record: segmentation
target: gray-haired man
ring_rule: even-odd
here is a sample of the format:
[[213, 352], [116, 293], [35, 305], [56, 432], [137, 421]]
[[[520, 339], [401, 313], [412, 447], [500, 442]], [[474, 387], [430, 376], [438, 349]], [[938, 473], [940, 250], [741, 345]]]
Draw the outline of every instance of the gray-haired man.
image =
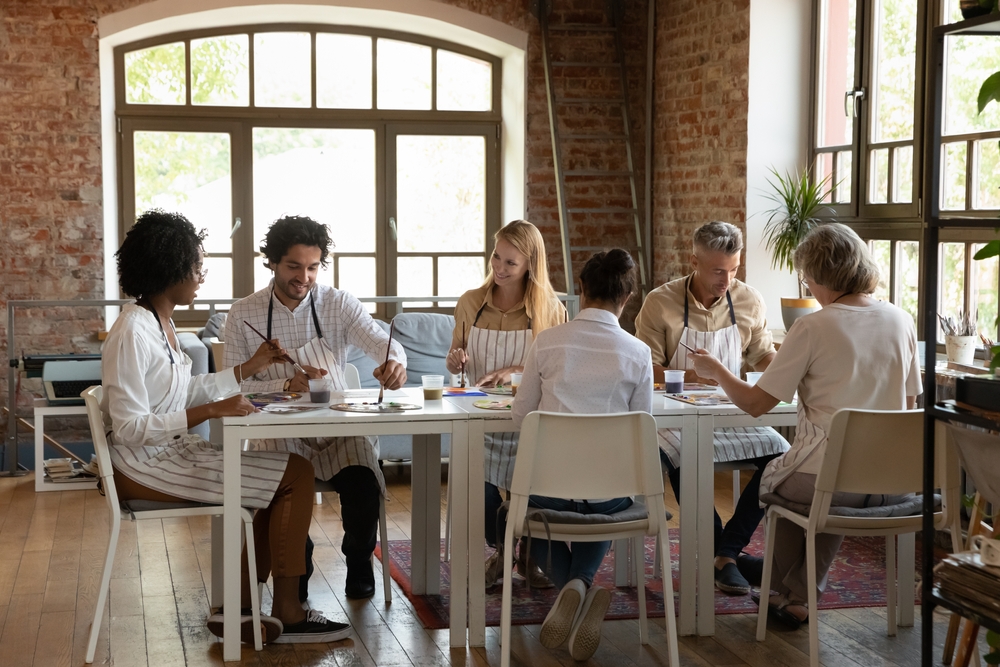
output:
[[[693, 349], [706, 349], [739, 377], [744, 365], [756, 371], [763, 371], [774, 358], [775, 350], [766, 323], [764, 300], [758, 291], [735, 278], [740, 263], [743, 241], [741, 231], [730, 223], [714, 221], [695, 230], [691, 260], [692, 273], [654, 289], [647, 297], [636, 319], [636, 336], [651, 348], [654, 376], [659, 381], [665, 368], [685, 370], [685, 382], [709, 382], [697, 377], [683, 344]], [[741, 554], [763, 516], [757, 497], [761, 474], [767, 462], [788, 449], [788, 443], [772, 428], [718, 429], [715, 434], [715, 460], [720, 463], [737, 461], [755, 465], [757, 470], [742, 494], [731, 519], [724, 528], [717, 511], [715, 515], [715, 578], [717, 587], [728, 594], [748, 594], [752, 583], [759, 585], [761, 560]], [[680, 439], [676, 430], [660, 429], [659, 434], [661, 457], [679, 502]]]

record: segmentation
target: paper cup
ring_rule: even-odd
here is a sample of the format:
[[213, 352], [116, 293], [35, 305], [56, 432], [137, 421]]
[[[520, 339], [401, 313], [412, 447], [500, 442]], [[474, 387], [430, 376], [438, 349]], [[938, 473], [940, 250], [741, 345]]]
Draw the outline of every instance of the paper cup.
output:
[[426, 400], [441, 400], [443, 397], [444, 375], [424, 375], [422, 378], [422, 383], [424, 398]]
[[664, 373], [665, 389], [666, 393], [679, 393], [683, 392], [683, 387], [685, 375], [685, 370], [665, 370]]

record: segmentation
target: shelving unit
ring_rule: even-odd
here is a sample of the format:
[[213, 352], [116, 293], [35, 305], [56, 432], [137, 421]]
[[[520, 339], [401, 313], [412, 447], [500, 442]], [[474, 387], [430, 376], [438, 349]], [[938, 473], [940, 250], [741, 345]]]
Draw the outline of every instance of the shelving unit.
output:
[[[970, 215], [968, 211], [955, 215], [941, 214], [942, 137], [945, 38], [952, 35], [983, 36], [1000, 36], [1000, 15], [990, 15], [937, 27], [933, 30], [931, 43], [928, 50], [932, 58], [928, 72], [928, 94], [933, 103], [928, 118], [924, 145], [926, 170], [924, 176], [924, 251], [923, 282], [925, 289], [923, 314], [925, 338], [930, 338], [937, 329], [936, 315], [938, 303], [939, 265], [938, 247], [941, 228], [959, 229], [992, 228], [1000, 227], [1000, 222], [994, 214]], [[922, 544], [922, 633], [921, 650], [922, 666], [929, 667], [935, 664], [933, 644], [933, 613], [935, 606], [940, 605], [995, 631], [1000, 631], [1000, 619], [986, 618], [956, 602], [941, 597], [933, 587], [933, 539], [923, 539]], [[935, 438], [935, 422], [941, 419], [1000, 431], [1000, 423], [972, 414], [961, 412], [946, 404], [932, 404], [925, 408], [923, 535], [928, 536], [934, 533], [932, 504]], [[928, 344], [925, 348], [924, 396], [934, 396], [936, 384], [935, 371], [936, 345]]]

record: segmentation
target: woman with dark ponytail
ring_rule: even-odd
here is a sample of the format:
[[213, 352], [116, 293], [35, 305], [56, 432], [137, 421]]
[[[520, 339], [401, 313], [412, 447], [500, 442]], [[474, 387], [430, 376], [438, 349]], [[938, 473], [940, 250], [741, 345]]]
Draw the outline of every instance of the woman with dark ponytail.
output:
[[[653, 370], [649, 346], [622, 330], [618, 319], [636, 287], [635, 263], [626, 250], [613, 249], [593, 255], [581, 272], [581, 312], [570, 322], [539, 333], [525, 360], [522, 382], [512, 408], [514, 423], [519, 426], [526, 415], [535, 410], [583, 414], [651, 411]], [[594, 576], [610, 546], [610, 542], [577, 542], [570, 544], [539, 539], [531, 542], [532, 562], [544, 563], [551, 544], [551, 580], [562, 589], [541, 628], [539, 640], [547, 648], [556, 648], [568, 639], [571, 656], [577, 660], [588, 660], [600, 643], [601, 624], [610, 602], [610, 592], [593, 584]], [[611, 514], [629, 507], [633, 501], [629, 498], [586, 502], [531, 496], [530, 506], [589, 514]]]

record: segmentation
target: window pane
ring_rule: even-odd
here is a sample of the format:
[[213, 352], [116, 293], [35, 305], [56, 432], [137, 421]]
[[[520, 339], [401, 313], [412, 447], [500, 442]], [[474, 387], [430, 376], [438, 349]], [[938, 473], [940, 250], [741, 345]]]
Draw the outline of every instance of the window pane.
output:
[[437, 53], [437, 110], [489, 111], [491, 109], [492, 77], [492, 63], [482, 60], [439, 49]]
[[880, 0], [876, 7], [875, 56], [875, 80], [873, 100], [873, 140], [877, 142], [909, 139], [913, 138], [914, 108], [915, 65], [917, 8], [918, 4], [912, 0]]
[[185, 104], [185, 52], [183, 42], [157, 46], [137, 51], [126, 53], [124, 57], [125, 75], [125, 95], [127, 103], [138, 104], [166, 104], [181, 105]]
[[249, 106], [249, 38], [247, 34], [191, 40], [191, 61], [192, 105], [214, 105]]
[[305, 215], [329, 226], [336, 250], [343, 252], [375, 252], [375, 134], [373, 130], [360, 129], [253, 128], [253, 152], [254, 242], [260, 242], [272, 222], [283, 215]]
[[[970, 302], [978, 310], [977, 327], [982, 334], [994, 340], [997, 340], [998, 286], [998, 258], [995, 256], [984, 260], [973, 261], [970, 267], [971, 284], [970, 289]], [[974, 256], [985, 244], [973, 244], [972, 251]]]
[[981, 209], [1000, 209], [1000, 142], [996, 138], [976, 142], [976, 177], [974, 190], [975, 196], [974, 208]]
[[410, 109], [427, 110], [431, 109], [431, 47], [386, 39], [377, 39], [377, 106], [381, 109]]
[[901, 241], [897, 243], [898, 249], [897, 264], [898, 268], [897, 275], [897, 282], [900, 299], [899, 306], [913, 317], [914, 322], [917, 322], [919, 268], [919, 243], [914, 241]]
[[946, 36], [945, 73], [944, 134], [956, 134], [987, 131], [1000, 129], [1000, 104], [990, 104], [980, 116], [977, 105], [978, 94], [983, 81], [990, 75], [1000, 69], [1000, 40], [991, 37], [975, 36]]
[[[467, 290], [482, 283], [485, 278], [484, 259], [480, 257], [440, 257], [438, 261], [438, 290], [437, 294], [445, 296], [460, 296]], [[443, 302], [439, 305], [449, 305]]]
[[[197, 294], [197, 299], [226, 299], [233, 298], [233, 280], [232, 259], [228, 257], [206, 257], [203, 261], [203, 268], [208, 271], [205, 280]], [[205, 304], [196, 306], [196, 309], [208, 310], [209, 306]], [[223, 307], [228, 309], [228, 305]]]
[[[196, 133], [145, 131], [138, 131], [134, 133], [135, 209], [137, 214], [154, 207], [183, 214], [199, 229], [205, 228], [208, 233], [203, 246], [207, 252], [231, 253], [230, 233], [232, 225], [230, 135], [223, 133]], [[214, 277], [209, 275], [206, 285], [221, 280], [217, 270]]]
[[[833, 153], [819, 153], [816, 157], [816, 161], [814, 169], [815, 172], [814, 177], [818, 183], [831, 176], [833, 165]], [[829, 188], [824, 188], [824, 198], [821, 200], [826, 203], [830, 203], [833, 195]]]
[[255, 33], [254, 48], [254, 105], [260, 107], [311, 107], [311, 39], [308, 33], [276, 33]]
[[[401, 296], [428, 296], [433, 294], [433, 266], [431, 257], [398, 257], [397, 262], [397, 294]], [[422, 307], [430, 307], [433, 302], [408, 302], [405, 307], [409, 308]]]
[[963, 142], [944, 144], [942, 149], [944, 153], [942, 181], [942, 200], [941, 208], [947, 210], [962, 210], [966, 208], [966, 176], [967, 144]]
[[273, 275], [271, 271], [263, 265], [267, 259], [260, 255], [255, 255], [253, 262], [254, 262], [254, 291], [259, 290], [270, 283]]
[[868, 242], [871, 250], [873, 258], [878, 266], [880, 273], [878, 286], [873, 294], [873, 298], [884, 301], [891, 301], [890, 291], [891, 251], [891, 241], [887, 240], [876, 240]]
[[[940, 249], [940, 295], [938, 309], [940, 315], [956, 317], [964, 310], [965, 256], [965, 243], [942, 243]], [[939, 326], [938, 339], [943, 341], [943, 333]]]
[[[346, 291], [357, 297], [377, 296], [376, 281], [376, 261], [374, 257], [337, 257], [339, 272], [338, 288]], [[369, 302], [364, 304], [369, 312], [375, 312], [377, 304]]]
[[912, 203], [913, 189], [913, 146], [903, 146], [895, 149], [894, 172], [893, 202], [898, 203]]
[[856, 12], [856, 0], [823, 0], [820, 4], [820, 32], [818, 50], [819, 61], [818, 70], [818, 132], [817, 143], [819, 147], [846, 145], [852, 143], [853, 131], [853, 118], [846, 115], [844, 97], [846, 92], [854, 89]]
[[869, 203], [874, 204], [887, 203], [888, 181], [888, 165], [889, 149], [878, 149], [870, 151], [869, 197]]
[[425, 136], [399, 135], [397, 139], [397, 209], [398, 249], [402, 252], [483, 252], [485, 248], [485, 142], [483, 136]]
[[343, 34], [318, 33], [316, 37], [316, 64], [317, 106], [324, 108], [337, 108], [370, 109], [372, 105], [372, 43], [370, 37]]
[[837, 177], [835, 202], [839, 203], [851, 203], [852, 182], [853, 154], [851, 151], [840, 151], [837, 155], [838, 162], [837, 171]]

